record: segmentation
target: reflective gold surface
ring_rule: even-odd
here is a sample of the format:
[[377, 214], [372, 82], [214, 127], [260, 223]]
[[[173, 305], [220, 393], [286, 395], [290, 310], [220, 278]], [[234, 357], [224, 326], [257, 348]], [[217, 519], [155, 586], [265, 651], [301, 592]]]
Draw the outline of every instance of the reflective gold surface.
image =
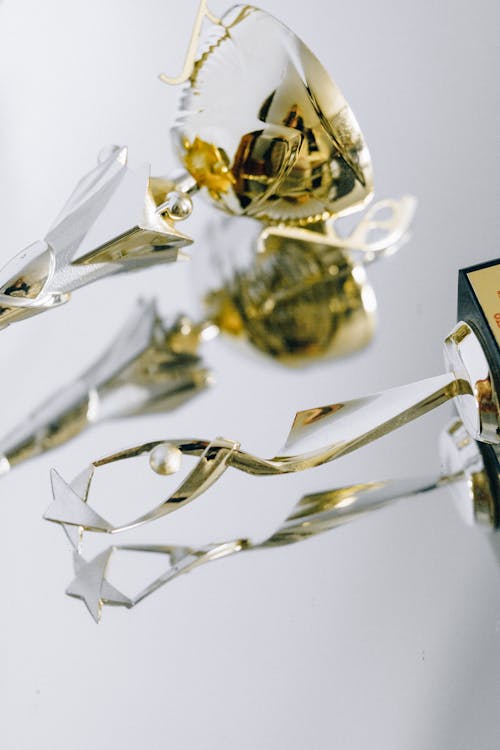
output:
[[460, 321], [445, 340], [445, 356], [450, 370], [454, 371], [459, 378], [468, 381], [473, 398], [467, 397], [461, 397], [457, 399], [457, 405], [461, 418], [469, 433], [474, 439], [497, 445], [500, 441], [500, 394], [496, 392], [494, 372], [498, 366], [498, 362], [494, 361], [490, 363], [482, 344], [478, 336], [467, 322]]
[[212, 144], [207, 143], [196, 137], [192, 143], [186, 140], [184, 144], [186, 152], [184, 159], [184, 164], [200, 188], [207, 188], [211, 197], [217, 198], [218, 195], [227, 193], [235, 183], [236, 179], [230, 169], [227, 155]]
[[491, 528], [497, 528], [499, 523], [498, 514], [498, 506], [499, 500], [494, 498], [492, 491], [491, 483], [487, 474], [482, 470], [472, 474], [469, 481], [474, 504], [474, 513], [475, 519], [478, 523], [482, 523]]
[[[203, 564], [246, 551], [268, 549], [302, 542], [388, 506], [404, 498], [417, 498], [445, 486], [462, 491], [471, 480], [477, 488], [482, 478], [487, 480], [479, 458], [471, 463], [462, 456], [453, 473], [413, 479], [372, 481], [304, 495], [292, 508], [281, 523], [260, 542], [247, 538], [240, 538], [198, 546], [165, 544], [129, 543], [115, 544], [88, 561], [84, 556], [84, 541], [88, 538], [82, 526], [64, 525], [65, 532], [73, 548], [75, 577], [66, 590], [68, 595], [82, 600], [96, 622], [100, 621], [103, 605], [123, 606], [130, 609], [179, 576], [186, 574]], [[116, 561], [126, 552], [166, 556], [168, 563], [162, 573], [137, 592], [125, 593], [111, 585], [108, 570], [110, 559]], [[88, 472], [81, 475], [68, 486], [55, 474], [53, 478], [54, 494], [63, 497], [69, 507], [78, 512], [78, 497], [86, 497], [93, 475]], [[86, 506], [87, 530], [104, 530], [90, 524], [103, 524], [104, 520]], [[150, 458], [160, 449], [164, 458], [170, 455], [174, 446], [159, 444], [151, 451]], [[473, 498], [478, 500], [485, 495], [479, 488]]]
[[489, 325], [498, 345], [500, 346], [500, 260], [496, 265], [476, 270], [468, 273], [468, 277], [484, 313]]
[[[239, 336], [261, 351], [288, 365], [309, 364], [320, 358], [347, 355], [363, 347], [371, 340], [375, 327], [376, 300], [374, 292], [367, 280], [364, 265], [396, 251], [406, 240], [415, 209], [415, 199], [406, 196], [398, 200], [384, 200], [374, 205], [362, 216], [349, 234], [342, 233], [333, 220], [311, 224], [307, 228], [287, 225], [267, 226], [258, 231], [259, 224], [249, 219], [227, 219], [211, 231], [209, 262], [213, 270], [204, 261], [202, 284], [204, 288], [207, 314], [226, 333]], [[203, 258], [196, 258], [195, 263], [203, 264]]]
[[[178, 121], [174, 130], [177, 147], [182, 162], [217, 205], [232, 214], [244, 214], [275, 222], [309, 223], [349, 210], [364, 203], [372, 194], [372, 171], [370, 157], [354, 115], [337, 86], [317, 59], [295, 34], [271, 15], [251, 6], [236, 6], [216, 20], [209, 39], [193, 66], [188, 85], [183, 92]], [[200, 33], [200, 19], [206, 8], [203, 3], [196, 21], [184, 71], [189, 70], [194, 41]], [[168, 82], [175, 80], [162, 76]]]
[[[276, 476], [303, 471], [323, 465], [348, 454], [413, 420], [460, 394], [470, 394], [470, 386], [468, 382], [455, 379], [452, 373], [364, 398], [299, 412], [296, 416], [286, 445], [281, 453], [271, 458], [264, 458], [241, 449], [239, 442], [223, 438], [208, 440], [196, 438], [153, 441], [127, 449], [92, 462], [82, 475], [86, 480], [81, 492], [77, 492], [53, 470], [53, 502], [44, 515], [45, 519], [61, 524], [114, 534], [149, 523], [184, 507], [202, 495], [220, 479], [227, 469], [231, 468], [256, 476]], [[112, 523], [96, 513], [89, 501], [95, 470], [116, 463], [140, 457], [147, 457], [151, 468], [151, 456], [160, 446], [177, 448], [183, 456], [197, 459], [193, 468], [160, 503], [138, 517], [119, 524]]]
[[362, 266], [354, 264], [341, 249], [325, 245], [319, 232], [315, 241], [279, 236], [268, 236], [264, 241], [263, 251], [256, 255], [253, 264], [242, 272], [236, 272], [223, 288], [208, 294], [206, 304], [209, 317], [226, 333], [243, 336], [259, 350], [287, 364], [304, 364], [325, 356], [341, 356], [352, 352], [366, 345], [372, 337], [375, 325], [375, 298]]
[[195, 63], [195, 59], [200, 37], [204, 18], [206, 18], [215, 24], [219, 24], [220, 20], [210, 10], [207, 5], [207, 0], [200, 0], [198, 11], [196, 15], [190, 40], [183, 68], [181, 72], [178, 76], [169, 76], [163, 72], [159, 78], [170, 85], [175, 85], [186, 82], [192, 74]]

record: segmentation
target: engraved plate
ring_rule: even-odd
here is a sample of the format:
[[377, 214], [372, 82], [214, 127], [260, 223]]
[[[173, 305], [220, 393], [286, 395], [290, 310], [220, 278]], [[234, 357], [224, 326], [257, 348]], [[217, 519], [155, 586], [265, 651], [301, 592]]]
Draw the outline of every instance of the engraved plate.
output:
[[498, 344], [500, 345], [500, 260], [494, 264], [468, 272], [467, 275], [479, 304]]

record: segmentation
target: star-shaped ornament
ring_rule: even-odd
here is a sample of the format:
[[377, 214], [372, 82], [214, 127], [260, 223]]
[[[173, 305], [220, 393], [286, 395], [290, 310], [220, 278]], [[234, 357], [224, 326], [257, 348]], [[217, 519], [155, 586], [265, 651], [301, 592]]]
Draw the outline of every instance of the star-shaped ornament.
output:
[[122, 606], [129, 608], [133, 606], [133, 602], [110, 583], [105, 576], [108, 564], [115, 548], [110, 547], [88, 562], [76, 551], [74, 555], [75, 577], [66, 590], [67, 595], [81, 599], [85, 604], [96, 623], [99, 623], [103, 604]]
[[87, 504], [88, 489], [93, 472], [91, 467], [76, 479], [80, 482], [75, 490], [75, 483], [69, 484], [52, 468], [51, 473], [51, 480], [54, 499], [44, 515], [45, 519], [67, 526], [82, 527], [92, 531], [109, 532], [114, 527]]

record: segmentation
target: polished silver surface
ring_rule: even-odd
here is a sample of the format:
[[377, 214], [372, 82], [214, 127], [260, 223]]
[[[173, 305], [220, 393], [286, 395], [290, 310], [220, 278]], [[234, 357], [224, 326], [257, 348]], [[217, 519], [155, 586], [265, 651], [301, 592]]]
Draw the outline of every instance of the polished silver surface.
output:
[[[433, 378], [352, 400], [339, 402], [297, 412], [283, 450], [270, 459], [242, 450], [238, 442], [220, 438], [211, 441], [197, 438], [154, 441], [133, 447], [92, 462], [88, 469], [90, 480], [80, 498], [66, 490], [64, 481], [59, 477], [53, 488], [54, 501], [45, 514], [45, 519], [65, 525], [71, 524], [95, 531], [114, 534], [155, 521], [184, 507], [205, 493], [231, 467], [258, 477], [284, 475], [318, 467], [353, 452], [379, 439], [452, 399], [472, 399], [474, 408], [479, 409], [476, 383], [461, 377], [461, 372], [452, 372]], [[150, 467], [156, 472], [155, 452], [165, 451], [166, 446], [185, 456], [199, 459], [195, 465], [173, 491], [169, 490], [165, 499], [150, 510], [121, 524], [113, 524], [102, 518], [88, 522], [89, 500], [95, 470], [116, 463], [148, 455]], [[182, 463], [179, 457], [174, 470], [162, 473], [174, 474], [178, 472]], [[500, 443], [499, 431], [491, 434]], [[470, 439], [475, 440], [477, 434], [468, 432]]]
[[[209, 562], [251, 550], [263, 550], [302, 542], [391, 505], [403, 499], [419, 498], [441, 488], [450, 487], [460, 502], [460, 511], [464, 510], [463, 499], [467, 499], [466, 509], [472, 514], [474, 507], [482, 498], [476, 494], [479, 488], [477, 478], [481, 475], [485, 478], [483, 462], [475, 444], [468, 436], [461, 422], [454, 420], [442, 433], [441, 452], [445, 471], [438, 476], [409, 479], [372, 481], [305, 495], [296, 503], [283, 521], [267, 536], [261, 540], [242, 538], [199, 546], [163, 544], [114, 544], [87, 561], [83, 554], [84, 541], [87, 537], [82, 526], [75, 528], [69, 514], [67, 524], [63, 527], [71, 543], [76, 577], [65, 592], [82, 599], [96, 623], [100, 621], [103, 604], [120, 605], [130, 609], [167, 584]], [[168, 560], [167, 568], [143, 588], [128, 597], [112, 586], [106, 578], [109, 561], [130, 552], [141, 553], [145, 556], [165, 556]], [[54, 471], [53, 484], [59, 502], [63, 495], [69, 498], [68, 509], [84, 493], [91, 480], [91, 472], [82, 474], [68, 486]], [[86, 510], [76, 511], [76, 517], [86, 513], [87, 530], [102, 530], [103, 521], [88, 506]]]
[[[414, 196], [406, 195], [399, 199], [384, 199], [376, 202], [362, 215], [350, 233], [344, 234], [338, 229], [339, 219], [335, 217], [326, 223], [326, 229], [322, 240], [326, 248], [333, 247], [347, 251], [353, 259], [365, 265], [387, 255], [393, 255], [408, 241], [410, 229], [417, 207], [417, 201]], [[271, 237], [292, 237], [298, 240], [318, 241], [318, 233], [303, 227], [287, 227], [284, 223], [265, 227], [258, 238], [258, 248], [261, 253], [265, 250], [266, 241]]]
[[335, 455], [343, 455], [377, 439], [391, 431], [460, 395], [471, 395], [471, 388], [467, 381], [457, 379], [454, 373], [450, 373], [354, 399], [330, 404], [301, 411], [296, 415], [285, 445], [285, 456], [300, 453], [314, 454], [323, 451], [327, 445], [332, 444]]
[[455, 418], [442, 432], [440, 438], [440, 450], [441, 460], [444, 471], [453, 474], [459, 472], [464, 472], [466, 481], [456, 483], [452, 489], [456, 505], [463, 520], [470, 526], [478, 523], [484, 525], [489, 531], [496, 526], [495, 507], [500, 501], [500, 497], [495, 497], [496, 492], [492, 480], [487, 471], [477, 442], [472, 438], [461, 420]]
[[209, 386], [212, 379], [198, 352], [198, 346], [210, 333], [210, 326], [195, 326], [186, 317], [180, 316], [169, 326], [159, 315], [154, 301], [138, 301], [125, 324], [108, 347], [92, 365], [70, 382], [62, 386], [36, 407], [0, 440], [0, 473], [5, 473], [22, 462], [64, 443], [87, 428], [100, 422], [129, 416], [164, 412], [178, 407]]
[[111, 549], [102, 553], [88, 564], [75, 551], [74, 562], [76, 576], [65, 592], [69, 595], [82, 600], [94, 619], [98, 621], [101, 613], [102, 603], [129, 607], [133, 604], [128, 598], [109, 583], [105, 576], [110, 557], [113, 550]]
[[496, 391], [492, 368], [477, 336], [468, 324], [460, 321], [446, 339], [445, 344], [445, 356], [450, 370], [470, 384], [473, 399], [461, 396], [457, 397], [456, 404], [461, 418], [468, 432], [473, 439], [492, 444], [500, 444], [500, 395]]
[[98, 165], [80, 181], [45, 238], [29, 246], [13, 258], [0, 272], [0, 327], [45, 311], [68, 301], [72, 292], [78, 288], [109, 275], [148, 267], [159, 262], [174, 262], [182, 258], [181, 248], [192, 243], [191, 239], [181, 233], [160, 214], [149, 188], [149, 167], [146, 165], [134, 171], [127, 166], [127, 149], [114, 146], [101, 152]]
[[435, 408], [450, 399], [454, 400], [470, 438], [494, 445], [500, 445], [500, 396], [496, 391], [490, 364], [479, 340], [468, 324], [460, 321], [446, 339], [444, 347], [449, 373], [349, 401], [330, 404], [299, 412], [294, 421], [285, 448], [288, 453], [291, 449], [303, 453], [321, 452], [329, 442], [335, 444], [335, 456], [347, 453], [383, 436]]

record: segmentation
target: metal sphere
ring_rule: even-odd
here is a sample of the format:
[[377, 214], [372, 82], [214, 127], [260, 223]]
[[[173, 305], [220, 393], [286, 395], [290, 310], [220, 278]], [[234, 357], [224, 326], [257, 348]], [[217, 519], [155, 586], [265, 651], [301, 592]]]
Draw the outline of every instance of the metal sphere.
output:
[[150, 454], [149, 461], [151, 469], [156, 473], [160, 475], [169, 475], [174, 474], [179, 471], [182, 460], [182, 454], [178, 447], [170, 443], [162, 443], [154, 448]]
[[165, 210], [170, 218], [175, 221], [179, 221], [187, 219], [191, 215], [193, 208], [192, 201], [188, 194], [177, 191], [173, 191], [167, 194], [164, 206]]

